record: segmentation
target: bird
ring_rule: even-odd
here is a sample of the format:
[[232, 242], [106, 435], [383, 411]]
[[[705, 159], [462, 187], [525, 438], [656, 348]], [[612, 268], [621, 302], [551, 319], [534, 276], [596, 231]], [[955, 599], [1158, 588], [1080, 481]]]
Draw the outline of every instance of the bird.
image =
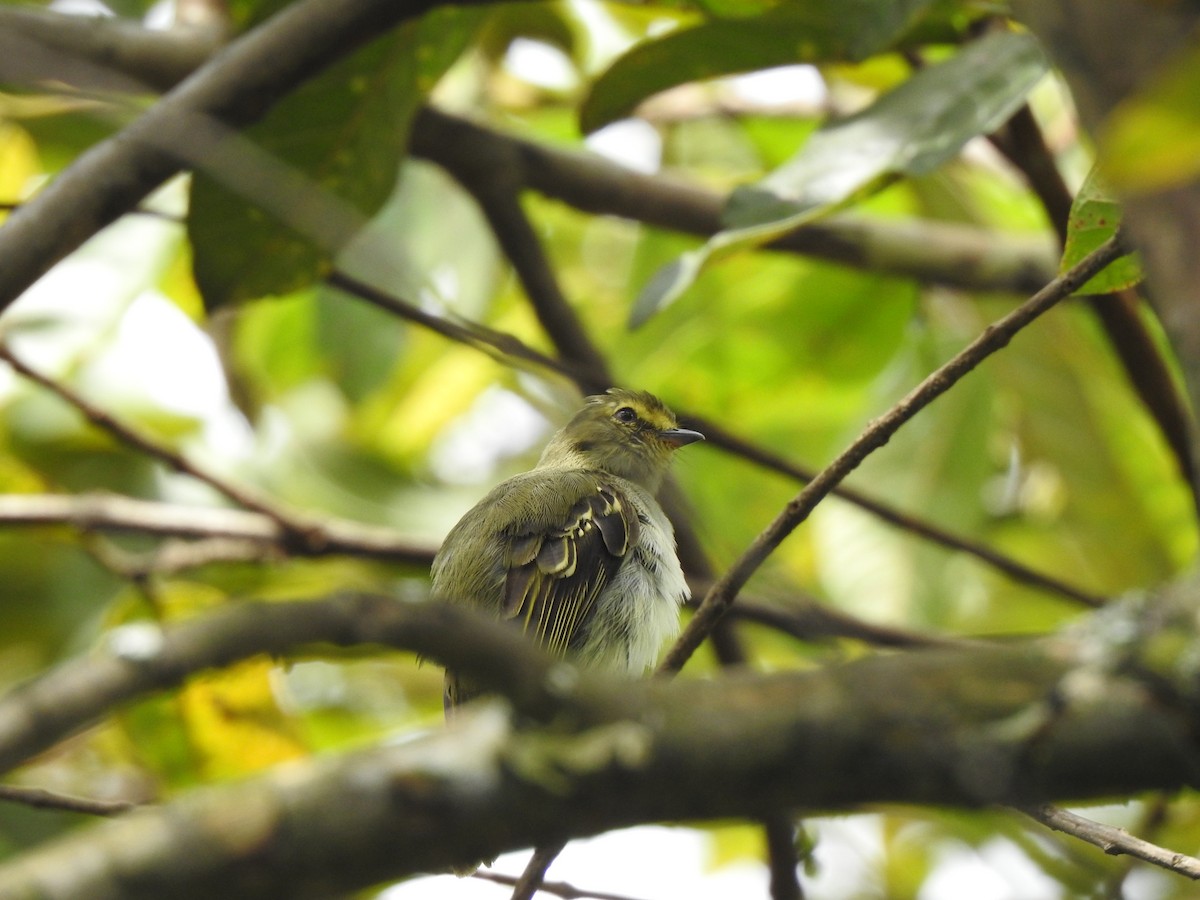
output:
[[[679, 630], [679, 609], [689, 593], [676, 550], [673, 526], [655, 498], [676, 449], [704, 439], [702, 433], [681, 427], [664, 402], [648, 392], [614, 388], [586, 399], [581, 409], [550, 439], [534, 469], [502, 481], [458, 521], [437, 552], [431, 568], [433, 597], [477, 609], [517, 626], [542, 650], [588, 669], [637, 677], [654, 665], [662, 645]], [[448, 669], [443, 683], [446, 717], [484, 690]]]

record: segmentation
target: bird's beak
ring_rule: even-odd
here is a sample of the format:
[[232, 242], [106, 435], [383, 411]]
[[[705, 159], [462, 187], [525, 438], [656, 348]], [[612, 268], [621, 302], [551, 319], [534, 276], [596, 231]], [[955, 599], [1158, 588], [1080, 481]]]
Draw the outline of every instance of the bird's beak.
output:
[[686, 429], [677, 428], [665, 430], [659, 432], [659, 438], [671, 448], [676, 449], [694, 442], [705, 440], [704, 435], [697, 431]]

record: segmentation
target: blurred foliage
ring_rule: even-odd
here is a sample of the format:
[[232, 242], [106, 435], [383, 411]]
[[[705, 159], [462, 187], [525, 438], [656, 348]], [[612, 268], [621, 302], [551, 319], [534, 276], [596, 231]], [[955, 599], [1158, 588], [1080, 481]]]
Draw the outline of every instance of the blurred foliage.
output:
[[[158, 215], [128, 217], [62, 264], [6, 316], [6, 337], [18, 354], [158, 441], [303, 512], [388, 526], [432, 550], [457, 517], [499, 479], [532, 465], [547, 434], [580, 400], [566, 381], [510, 367], [320, 283], [334, 265], [437, 316], [476, 322], [552, 354], [554, 349], [471, 198], [432, 163], [403, 158], [412, 117], [426, 99], [545, 146], [581, 148], [585, 133], [633, 115], [650, 145], [637, 164], [735, 197], [737, 222], [820, 217], [838, 206], [872, 224], [922, 218], [1009, 233], [1052, 233], [1029, 186], [980, 139], [1022, 103], [1046, 66], [1033, 40], [1009, 24], [977, 36], [994, 5], [970, 0], [858, 0], [852, 8], [828, 0], [679, 2], [632, 6], [550, 3], [437, 13], [379, 40], [296, 91], [246, 134], [299, 188], [287, 203], [345, 202], [367, 225], [322, 247], [279, 210], [280, 197], [236, 195], [215, 171], [166, 188], [147, 204]], [[803, 466], [818, 467], [1020, 298], [948, 289], [870, 270], [759, 250], [764, 234], [724, 255], [694, 236], [589, 213], [533, 194], [521, 198], [572, 307], [622, 383], [639, 386]], [[1071, 305], [1051, 313], [910, 424], [850, 478], [856, 488], [1093, 592], [1110, 595], [1163, 582], [1194, 558], [1194, 508], [1163, 440], [1090, 312]], [[155, 798], [301, 756], [395, 737], [440, 721], [440, 672], [401, 655], [369, 652], [251, 661], [129, 706], [116, 719], [27, 766], [21, 781], [101, 797]], [[133, 620], [172, 621], [247, 598], [315, 597], [346, 586], [420, 595], [424, 570], [351, 558], [221, 563], [129, 581], [112, 559], [153, 551], [154, 539], [15, 526], [0, 533], [0, 683], [12, 685]], [[831, 499], [765, 565], [750, 591], [785, 608], [803, 596], [879, 624], [965, 635], [1043, 634], [1080, 614], [1075, 606]], [[1095, 895], [1119, 864], [999, 813], [884, 810], [873, 816], [818, 820], [812, 873], [834, 896], [919, 896], [968, 856], [1034, 872], [1067, 895]], [[129, 450], [47, 392], [0, 371], [0, 493], [108, 491], [184, 504], [218, 504], [219, 497]], [[128, 109], [16, 84], [0, 96], [0, 200], [19, 202], [107, 133]], [[799, 486], [709, 445], [687, 449], [675, 468], [702, 543], [717, 571], [731, 562]], [[1194, 56], [1126, 105], [1101, 146], [1113, 154], [1109, 177], [1136, 187], [1195, 174]], [[754, 663], [765, 668], [816, 665], [871, 650], [850, 640], [808, 645], [755, 625], [744, 632]], [[1072, 215], [1067, 266], [1111, 234], [1120, 211], [1090, 178]], [[0, 806], [0, 855], [77, 825], [80, 818]], [[1089, 158], [1057, 82], [1041, 81], [1054, 111], [1044, 124], [1061, 159]], [[1161, 838], [1187, 853], [1200, 844], [1200, 803], [1189, 795], [1172, 803]], [[740, 824], [714, 828], [713, 865], [762, 855], [759, 832]], [[835, 860], [847, 826], [874, 848], [833, 880], [822, 853]], [[787, 63], [817, 66], [774, 73], [784, 101], [763, 100], [739, 74]], [[237, 0], [228, 4], [232, 29], [251, 27], [283, 3]], [[540, 81], [536, 49], [569, 67], [561, 84]], [[1135, 284], [1133, 263], [1106, 274], [1105, 289]], [[108, 3], [117, 16], [145, 16], [148, 2]], [[1184, 896], [1187, 888], [1166, 880], [1157, 896]]]

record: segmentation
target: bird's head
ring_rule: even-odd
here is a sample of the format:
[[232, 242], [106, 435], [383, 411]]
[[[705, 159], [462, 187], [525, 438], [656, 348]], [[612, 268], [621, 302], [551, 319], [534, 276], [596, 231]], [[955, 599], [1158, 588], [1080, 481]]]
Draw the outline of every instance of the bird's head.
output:
[[699, 432], [679, 428], [675, 415], [656, 397], [646, 392], [613, 388], [604, 394], [588, 397], [584, 406], [548, 443], [538, 467], [592, 468], [618, 475], [654, 491], [659, 487], [674, 450], [704, 438]]

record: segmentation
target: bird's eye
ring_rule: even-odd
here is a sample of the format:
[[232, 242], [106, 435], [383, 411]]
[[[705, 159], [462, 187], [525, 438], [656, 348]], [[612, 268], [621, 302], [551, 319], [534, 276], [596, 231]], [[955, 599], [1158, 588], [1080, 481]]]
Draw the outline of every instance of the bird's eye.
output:
[[637, 414], [633, 408], [626, 406], [618, 409], [614, 414], [614, 418], [619, 422], [626, 424], [631, 424], [637, 420]]

